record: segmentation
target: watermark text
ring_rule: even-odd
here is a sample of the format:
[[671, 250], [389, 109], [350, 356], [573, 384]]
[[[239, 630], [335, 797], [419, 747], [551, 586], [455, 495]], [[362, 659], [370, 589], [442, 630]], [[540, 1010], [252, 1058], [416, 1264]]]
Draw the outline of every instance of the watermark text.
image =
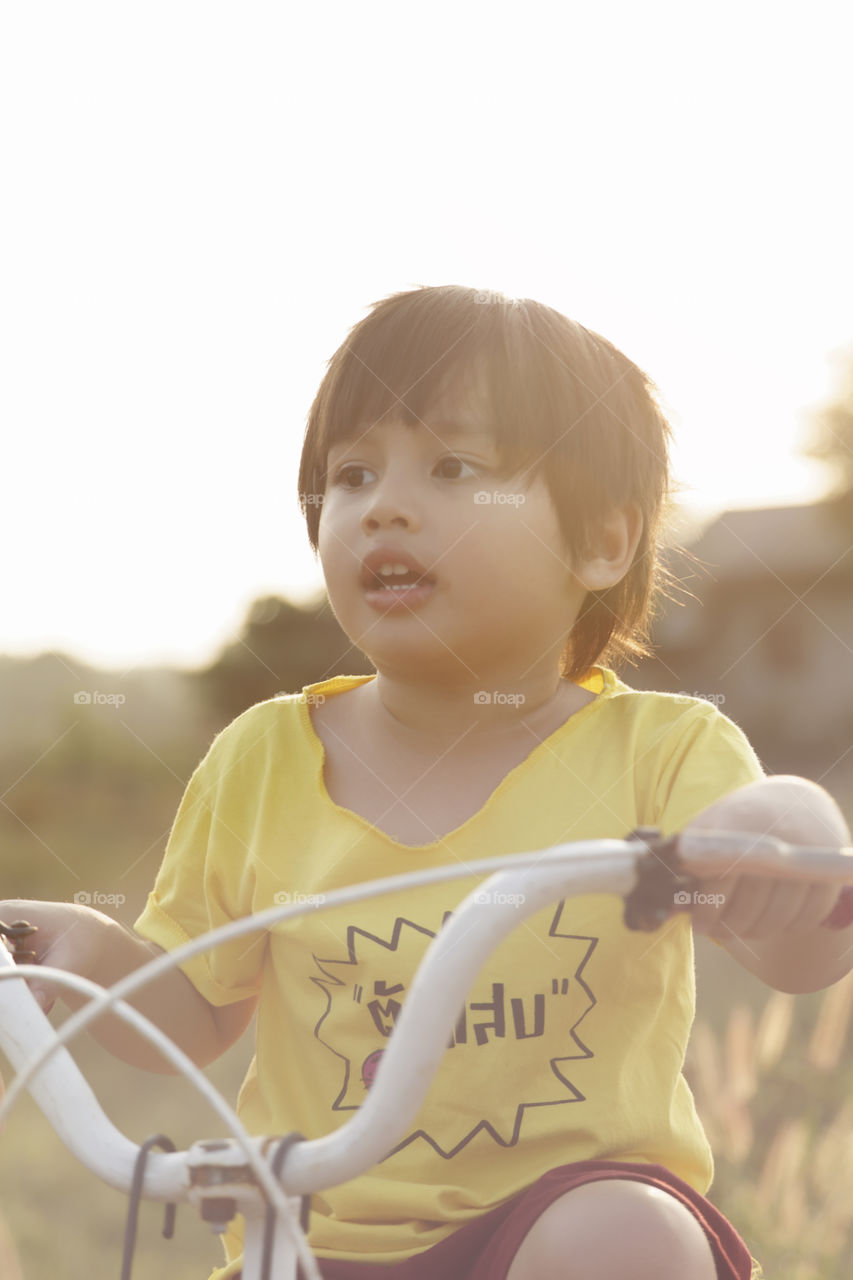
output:
[[74, 893], [73, 900], [75, 904], [96, 907], [121, 907], [126, 901], [126, 894], [107, 892], [95, 889], [93, 890], [80, 890]]
[[473, 499], [475, 504], [482, 505], [494, 504], [498, 505], [519, 506], [524, 504], [526, 500], [526, 494], [519, 492], [507, 492], [500, 490], [489, 491], [485, 490], [480, 490], [474, 493]]
[[696, 691], [691, 693], [683, 690], [677, 693], [676, 697], [683, 700], [701, 700], [706, 701], [718, 707], [724, 706], [727, 697], [722, 693], [707, 693]]
[[526, 696], [521, 693], [507, 693], [499, 691], [486, 691], [480, 690], [473, 695], [474, 705], [501, 705], [522, 706], [526, 700]]
[[526, 900], [526, 895], [519, 893], [495, 892], [483, 890], [476, 893], [474, 897], [474, 901], [479, 904], [498, 905], [506, 905], [513, 906], [517, 908], [524, 904]]
[[275, 905], [302, 905], [321, 906], [325, 901], [325, 895], [282, 890], [275, 893], [273, 898]]
[[681, 907], [691, 906], [710, 905], [716, 908], [722, 906], [726, 900], [726, 895], [721, 893], [707, 893], [696, 890], [691, 892], [684, 890], [674, 892], [673, 899], [674, 905]]

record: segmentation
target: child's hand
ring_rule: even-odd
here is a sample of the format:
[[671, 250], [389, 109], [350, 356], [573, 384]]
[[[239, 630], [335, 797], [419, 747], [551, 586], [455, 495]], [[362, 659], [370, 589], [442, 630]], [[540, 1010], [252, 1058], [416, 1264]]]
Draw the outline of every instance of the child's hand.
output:
[[[702, 878], [702, 859], [690, 857], [688, 864], [701, 881], [691, 911], [695, 932], [713, 937], [723, 942], [761, 940], [788, 933], [815, 930], [825, 922], [839, 899], [839, 886], [817, 882], [749, 875], [748, 856], [734, 858], [724, 875], [717, 871]], [[799, 778], [776, 777], [746, 786], [719, 801], [700, 814], [685, 828], [686, 832], [705, 830], [743, 830], [772, 834], [795, 845], [842, 846], [850, 842], [850, 832], [834, 801], [822, 788]]]
[[[86, 905], [22, 900], [0, 903], [0, 917], [6, 921], [26, 920], [38, 928], [27, 940], [27, 948], [35, 952], [35, 962], [85, 976], [103, 987], [111, 986], [163, 953], [160, 948], [123, 927], [120, 923]], [[162, 1030], [199, 1065], [206, 1065], [221, 1053], [246, 1029], [258, 1001], [253, 997], [220, 1010], [209, 1004], [180, 969], [171, 969], [131, 997], [130, 1003]], [[116, 1056], [150, 1071], [174, 1071], [173, 1067], [147, 1039], [120, 1018], [110, 1013], [92, 1027], [92, 1035]], [[72, 1010], [88, 1002], [85, 996], [36, 977], [27, 981], [45, 1012], [50, 1010], [58, 994]]]
[[[49, 965], [85, 976], [91, 976], [95, 970], [100, 949], [99, 928], [100, 914], [82, 905], [28, 900], [9, 900], [0, 902], [0, 919], [8, 924], [22, 919], [36, 926], [36, 931], [26, 939], [26, 948], [36, 953], [33, 963]], [[28, 985], [44, 1011], [49, 1012], [55, 1002], [57, 993], [52, 983], [32, 978]]]
[[811, 930], [822, 924], [831, 913], [838, 899], [839, 891], [837, 887], [812, 882], [733, 874], [715, 879], [702, 880], [691, 911], [694, 931], [725, 942], [734, 937], [748, 941], [764, 939], [793, 930]]

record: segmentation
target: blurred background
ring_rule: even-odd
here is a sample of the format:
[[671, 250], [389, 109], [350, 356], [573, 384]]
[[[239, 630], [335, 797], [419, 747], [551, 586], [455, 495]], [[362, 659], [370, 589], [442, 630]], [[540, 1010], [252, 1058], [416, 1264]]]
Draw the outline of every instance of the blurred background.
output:
[[[675, 428], [679, 504], [668, 558], [683, 588], [663, 604], [655, 625], [655, 657], [620, 673], [630, 683], [708, 698], [745, 728], [767, 768], [820, 780], [853, 816], [853, 258], [851, 251], [849, 8], [837, 2], [788, 9], [763, 3], [556, 5], [333, 3], [320, 9], [153, 0], [145, 6], [82, 2], [5, 6], [0, 13], [0, 225], [6, 250], [0, 294], [0, 402], [5, 452], [0, 609], [0, 851], [4, 896], [83, 896], [131, 923], [151, 886], [185, 781], [215, 733], [249, 704], [337, 673], [370, 670], [333, 622], [299, 511], [295, 483], [306, 414], [328, 359], [374, 300], [414, 285], [460, 283], [540, 299], [611, 339], [655, 378]], [[853, 1137], [847, 1031], [849, 984], [798, 1001], [772, 996], [712, 948], [699, 951], [700, 1017], [689, 1070], [719, 1159], [714, 1195], [773, 1275], [800, 1280], [842, 1280], [853, 1218]], [[0, 1138], [0, 1201], [26, 1277], [89, 1277], [93, 1258], [115, 1258], [123, 1204], [75, 1168], [25, 1106]], [[184, 1143], [217, 1128], [177, 1085], [116, 1067], [88, 1046], [82, 1056], [113, 1111], [139, 1138], [164, 1127]], [[134, 1276], [202, 1277], [218, 1251], [192, 1223], [174, 1247], [158, 1243], [152, 1210]], [[215, 1069], [227, 1092], [235, 1090], [250, 1051], [245, 1042]]]

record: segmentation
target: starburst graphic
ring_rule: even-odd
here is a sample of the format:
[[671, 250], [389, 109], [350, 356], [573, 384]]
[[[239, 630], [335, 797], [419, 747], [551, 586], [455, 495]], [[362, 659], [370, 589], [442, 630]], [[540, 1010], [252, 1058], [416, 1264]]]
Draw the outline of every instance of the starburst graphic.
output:
[[[597, 1002], [583, 972], [599, 940], [564, 929], [564, 902], [551, 913], [533, 917], [532, 928], [518, 930], [495, 951], [469, 993], [417, 1127], [403, 1139], [395, 1151], [421, 1139], [442, 1157], [450, 1159], [480, 1134], [504, 1148], [519, 1142], [527, 1109], [584, 1102], [583, 1092], [569, 1077], [571, 1063], [594, 1057], [593, 1049], [581, 1038], [578, 1027]], [[341, 1086], [330, 1107], [337, 1112], [358, 1109], [367, 1095], [427, 944], [451, 914], [431, 926], [399, 915], [382, 931], [351, 923], [346, 929], [346, 955], [313, 957], [319, 973], [310, 979], [324, 992], [325, 1004], [313, 1031], [318, 1041], [341, 1062]], [[567, 1050], [552, 1057], [555, 1047]], [[539, 935], [549, 940], [545, 950]]]

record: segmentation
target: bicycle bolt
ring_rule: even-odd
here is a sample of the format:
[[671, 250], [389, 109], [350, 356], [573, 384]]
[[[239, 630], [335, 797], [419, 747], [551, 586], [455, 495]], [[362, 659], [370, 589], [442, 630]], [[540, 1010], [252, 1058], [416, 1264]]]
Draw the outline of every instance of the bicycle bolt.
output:
[[209, 1224], [212, 1232], [220, 1234], [225, 1232], [230, 1222], [236, 1214], [237, 1208], [236, 1199], [228, 1197], [209, 1197], [204, 1200], [201, 1209], [201, 1218]]
[[19, 963], [31, 963], [36, 961], [36, 952], [21, 946], [24, 939], [37, 932], [37, 927], [26, 921], [18, 920], [7, 926], [0, 921], [0, 934], [7, 938], [11, 944], [15, 961]]

